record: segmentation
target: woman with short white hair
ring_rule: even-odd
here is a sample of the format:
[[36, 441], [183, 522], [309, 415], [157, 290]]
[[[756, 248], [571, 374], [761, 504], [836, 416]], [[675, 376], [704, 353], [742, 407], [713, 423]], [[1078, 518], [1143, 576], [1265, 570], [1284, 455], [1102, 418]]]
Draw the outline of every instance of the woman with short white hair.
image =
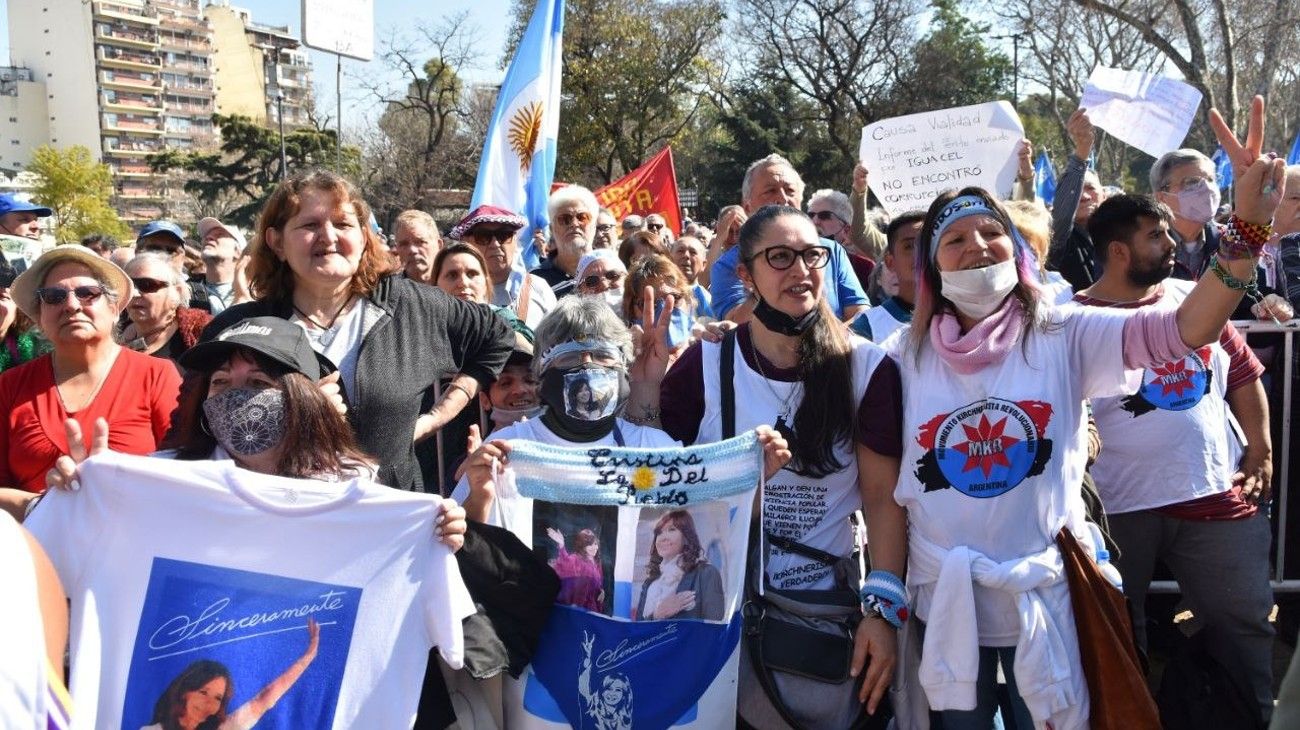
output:
[[127, 263], [125, 270], [132, 283], [132, 295], [125, 308], [130, 322], [124, 326], [117, 338], [120, 343], [136, 351], [175, 361], [187, 350], [197, 342], [203, 329], [212, 318], [212, 314], [184, 306], [189, 300], [189, 288], [187, 282], [171, 264], [167, 256], [154, 252], [140, 253]]

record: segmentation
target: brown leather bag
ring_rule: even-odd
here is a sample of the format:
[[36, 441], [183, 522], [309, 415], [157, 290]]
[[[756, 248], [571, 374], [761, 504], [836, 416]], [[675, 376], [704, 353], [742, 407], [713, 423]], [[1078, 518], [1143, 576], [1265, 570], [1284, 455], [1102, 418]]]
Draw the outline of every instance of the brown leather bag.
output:
[[1056, 539], [1065, 566], [1077, 632], [1082, 665], [1090, 696], [1090, 727], [1094, 730], [1159, 730], [1161, 726], [1158, 709], [1151, 694], [1135, 647], [1131, 622], [1124, 595], [1106, 579], [1086, 549], [1068, 529], [1062, 529]]

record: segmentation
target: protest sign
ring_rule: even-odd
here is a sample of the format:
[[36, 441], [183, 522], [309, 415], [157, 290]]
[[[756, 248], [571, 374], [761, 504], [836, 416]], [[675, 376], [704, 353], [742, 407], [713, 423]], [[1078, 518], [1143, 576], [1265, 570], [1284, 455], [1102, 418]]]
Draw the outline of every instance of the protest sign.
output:
[[1079, 107], [1086, 109], [1092, 124], [1155, 158], [1181, 147], [1193, 120], [1202, 97], [1202, 93], [1182, 81], [1143, 72], [1100, 67], [1093, 70], [1084, 88]]
[[[561, 579], [561, 590], [530, 666], [517, 682], [506, 683], [507, 706], [522, 706], [524, 717], [511, 717], [510, 726], [520, 728], [726, 728], [735, 723], [741, 604], [751, 508], [761, 474], [762, 450], [753, 431], [722, 442], [686, 448], [642, 449], [602, 446], [566, 448], [529, 441], [511, 441], [510, 465], [500, 487], [505, 501], [523, 502], [503, 518], [504, 525], [546, 558]], [[510, 500], [512, 491], [529, 500]]]
[[1015, 110], [1005, 100], [976, 105], [922, 113], [882, 120], [864, 127], [859, 157], [868, 170], [870, 187], [890, 215], [927, 207], [937, 194], [945, 190], [977, 185], [1000, 197], [1009, 197], [1018, 168], [1017, 149], [1023, 134], [1023, 127]]

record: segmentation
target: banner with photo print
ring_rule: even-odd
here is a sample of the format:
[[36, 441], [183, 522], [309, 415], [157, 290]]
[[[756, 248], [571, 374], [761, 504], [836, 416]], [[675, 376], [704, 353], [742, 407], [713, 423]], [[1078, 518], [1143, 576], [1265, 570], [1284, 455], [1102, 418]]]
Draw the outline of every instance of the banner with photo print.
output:
[[512, 527], [544, 557], [561, 579], [560, 595], [533, 661], [523, 680], [523, 708], [527, 717], [510, 721], [515, 727], [633, 728], [713, 728], [733, 725], [746, 548], [754, 495], [761, 477], [762, 451], [754, 432], [719, 443], [677, 449], [636, 449], [616, 447], [564, 448], [533, 442], [512, 442], [508, 487], [533, 500], [530, 524]]

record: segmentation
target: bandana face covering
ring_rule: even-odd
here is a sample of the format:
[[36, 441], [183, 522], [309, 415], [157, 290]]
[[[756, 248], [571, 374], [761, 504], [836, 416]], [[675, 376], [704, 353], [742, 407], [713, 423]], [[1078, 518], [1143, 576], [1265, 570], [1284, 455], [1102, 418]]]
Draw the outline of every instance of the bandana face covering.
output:
[[258, 389], [241, 387], [228, 390], [206, 400], [203, 404], [203, 410], [214, 437], [223, 448], [232, 453], [244, 456], [253, 456], [267, 452], [281, 443], [286, 434], [284, 392], [275, 388]]
[[797, 318], [771, 307], [760, 295], [754, 309], [753, 314], [767, 329], [786, 336], [797, 337], [801, 335], [819, 321], [821, 317], [821, 306], [816, 306], [807, 313]]
[[961, 313], [977, 320], [983, 320], [999, 308], [1019, 280], [1014, 258], [1003, 262], [975, 269], [940, 272], [942, 284], [941, 295], [953, 303]]

